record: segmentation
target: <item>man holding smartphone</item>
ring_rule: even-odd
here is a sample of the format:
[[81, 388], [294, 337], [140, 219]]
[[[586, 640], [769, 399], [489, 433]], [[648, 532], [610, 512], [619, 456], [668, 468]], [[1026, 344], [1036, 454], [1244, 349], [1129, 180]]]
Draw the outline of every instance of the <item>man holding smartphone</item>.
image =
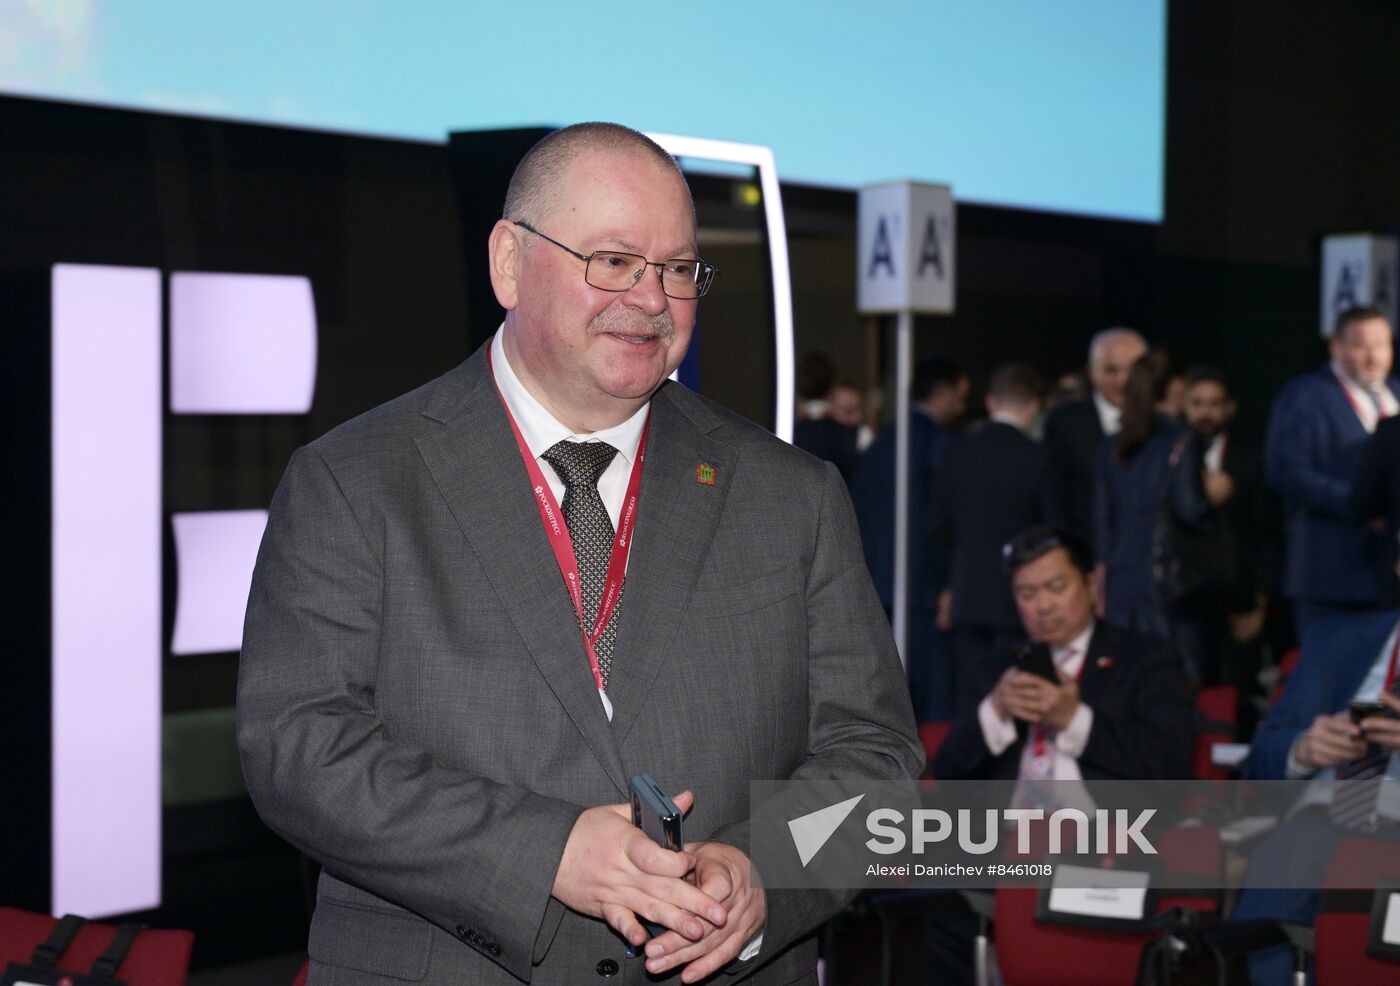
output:
[[[250, 594], [239, 680], [238, 739], [251, 798], [271, 828], [324, 865], [310, 935], [310, 983], [568, 984], [613, 978], [640, 985], [654, 975], [691, 983], [729, 967], [763, 984], [815, 983], [814, 928], [852, 896], [844, 891], [766, 892], [748, 859], [750, 780], [837, 777], [912, 778], [923, 764], [900, 663], [862, 560], [852, 511], [838, 471], [668, 379], [682, 360], [714, 268], [699, 257], [693, 202], [676, 161], [643, 134], [612, 124], [583, 124], [550, 134], [521, 160], [489, 243], [491, 282], [506, 319], [493, 340], [448, 374], [298, 449], [274, 499]], [[632, 824], [627, 778], [648, 770], [687, 815], [685, 851], [667, 851]], [[668, 929], [648, 942], [642, 918]]]
[[[1246, 889], [1233, 915], [1238, 919], [1272, 919], [1312, 925], [1317, 909], [1319, 888], [1334, 846], [1347, 831], [1372, 832], [1377, 828], [1380, 785], [1366, 786], [1367, 780], [1400, 775], [1400, 702], [1396, 663], [1400, 655], [1400, 611], [1394, 610], [1316, 620], [1304, 629], [1300, 659], [1282, 695], [1255, 733], [1243, 773], [1253, 780], [1307, 780], [1295, 809], [1252, 853], [1247, 885], [1267, 885], [1267, 877], [1288, 872], [1294, 889]], [[1251, 974], [1256, 983], [1287, 983], [1294, 957], [1287, 947], [1260, 952], [1251, 957]]]
[[981, 663], [983, 697], [975, 707], [961, 709], [932, 767], [940, 779], [1090, 780], [1095, 779], [1167, 779], [1187, 776], [1192, 742], [1192, 705], [1181, 666], [1167, 642], [1133, 633], [1093, 618], [1094, 577], [1087, 548], [1069, 531], [1047, 524], [1020, 533], [1003, 549], [1013, 593], [1030, 645], [1006, 645], [990, 653]]

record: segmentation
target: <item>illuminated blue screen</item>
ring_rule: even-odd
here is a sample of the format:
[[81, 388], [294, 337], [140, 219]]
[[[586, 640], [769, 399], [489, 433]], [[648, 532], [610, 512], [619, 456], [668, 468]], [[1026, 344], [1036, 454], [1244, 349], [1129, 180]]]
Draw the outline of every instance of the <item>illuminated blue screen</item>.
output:
[[1155, 221], [1160, 219], [1163, 178], [1165, 0], [892, 0], [872, 3], [711, 0], [696, 4], [600, 4], [579, 0], [431, 3], [420, 0], [240, 0], [230, 3], [192, 3], [187, 0], [24, 0], [0, 5], [0, 92], [439, 141], [451, 130], [560, 124], [610, 118], [642, 129], [769, 145], [783, 179], [846, 187], [896, 179], [947, 182], [960, 200]]

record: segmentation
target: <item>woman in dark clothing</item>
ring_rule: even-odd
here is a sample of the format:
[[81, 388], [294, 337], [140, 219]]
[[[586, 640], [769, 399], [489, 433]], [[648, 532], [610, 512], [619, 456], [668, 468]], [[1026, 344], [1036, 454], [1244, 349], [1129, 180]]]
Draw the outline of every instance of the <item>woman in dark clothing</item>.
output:
[[1198, 655], [1192, 641], [1181, 637], [1172, 607], [1162, 599], [1155, 575], [1155, 555], [1161, 528], [1171, 518], [1184, 525], [1202, 525], [1212, 509], [1203, 484], [1202, 451], [1196, 434], [1170, 415], [1176, 364], [1167, 353], [1154, 349], [1137, 360], [1130, 371], [1124, 396], [1121, 433], [1103, 440], [1096, 463], [1094, 507], [1094, 546], [1103, 580], [1104, 618], [1116, 625], [1170, 639], [1177, 644], [1193, 682], [1199, 679]]

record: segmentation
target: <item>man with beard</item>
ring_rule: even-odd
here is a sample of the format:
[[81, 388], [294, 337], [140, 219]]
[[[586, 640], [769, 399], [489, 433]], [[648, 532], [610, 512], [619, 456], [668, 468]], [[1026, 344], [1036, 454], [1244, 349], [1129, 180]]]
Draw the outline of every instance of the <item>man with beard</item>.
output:
[[1203, 455], [1206, 487], [1220, 513], [1217, 592], [1193, 605], [1200, 617], [1204, 684], [1234, 684], [1245, 694], [1253, 685], [1260, 661], [1260, 646], [1270, 602], [1276, 587], [1282, 526], [1277, 500], [1265, 488], [1262, 455], [1232, 429], [1238, 408], [1229, 380], [1223, 371], [1213, 366], [1197, 366], [1188, 371], [1183, 410], [1185, 422], [1207, 441]]
[[1358, 307], [1340, 313], [1330, 345], [1331, 363], [1290, 382], [1276, 398], [1271, 412], [1266, 449], [1267, 482], [1283, 501], [1287, 526], [1283, 592], [1292, 600], [1298, 632], [1317, 619], [1376, 609], [1388, 575], [1386, 563], [1389, 553], [1383, 534], [1352, 518], [1352, 487], [1367, 441], [1379, 422], [1400, 412], [1400, 379], [1392, 378], [1393, 336], [1388, 319], [1376, 308]]
[[[864, 566], [851, 508], [837, 470], [666, 379], [681, 361], [714, 269], [698, 257], [693, 202], [675, 161], [645, 136], [615, 124], [583, 124], [550, 134], [521, 160], [489, 240], [490, 278], [506, 319], [491, 343], [442, 378], [342, 426], [296, 453], [274, 499], [250, 597], [240, 675], [238, 737], [251, 798], [270, 827], [324, 865], [309, 941], [310, 982], [574, 984], [598, 977], [693, 982], [727, 968], [761, 983], [816, 983], [813, 929], [851, 896], [841, 891], [766, 891], [748, 857], [751, 779], [912, 778], [923, 765], [897, 655]], [[629, 777], [648, 771], [686, 812], [684, 852], [660, 848], [630, 822]], [[643, 918], [663, 927], [649, 941]]]

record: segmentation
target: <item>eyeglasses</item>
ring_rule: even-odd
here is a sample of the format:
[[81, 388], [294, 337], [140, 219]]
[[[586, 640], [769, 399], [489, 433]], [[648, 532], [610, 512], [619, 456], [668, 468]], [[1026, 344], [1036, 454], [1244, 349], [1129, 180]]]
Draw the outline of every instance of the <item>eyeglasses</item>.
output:
[[594, 288], [612, 292], [626, 292], [639, 283], [648, 267], [656, 267], [663, 294], [676, 300], [694, 300], [706, 294], [718, 269], [705, 261], [675, 258], [657, 262], [635, 254], [610, 251], [596, 251], [591, 254], [583, 254], [544, 234], [527, 223], [512, 219], [513, 224], [534, 234], [585, 262], [585, 282]]

